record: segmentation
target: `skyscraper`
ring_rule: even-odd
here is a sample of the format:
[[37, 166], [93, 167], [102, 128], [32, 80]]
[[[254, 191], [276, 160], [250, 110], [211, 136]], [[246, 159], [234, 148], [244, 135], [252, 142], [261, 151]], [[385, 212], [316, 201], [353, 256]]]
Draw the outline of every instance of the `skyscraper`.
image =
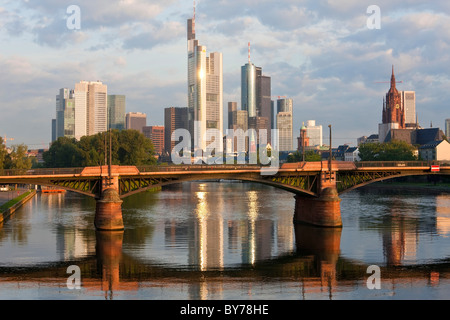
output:
[[88, 135], [93, 135], [97, 133], [107, 131], [108, 122], [107, 115], [107, 86], [98, 81], [91, 82], [87, 81], [81, 81], [75, 84], [74, 98], [75, 100], [75, 138], [79, 139], [83, 136]]
[[170, 155], [177, 142], [175, 141], [171, 141], [172, 134], [175, 130], [180, 129], [184, 129], [188, 130], [188, 108], [174, 107], [165, 108], [164, 122], [165, 126], [164, 149], [165, 153]]
[[445, 134], [448, 140], [449, 138], [450, 140], [450, 119], [446, 119], [445, 122]]
[[131, 129], [136, 130], [142, 133], [142, 128], [146, 126], [147, 121], [147, 117], [146, 114], [139, 112], [130, 112], [126, 114], [126, 130]]
[[[195, 34], [195, 7], [193, 19], [188, 19], [187, 27], [188, 53], [188, 97], [189, 119], [189, 130], [191, 134], [192, 144], [194, 151], [199, 150], [206, 151], [212, 140], [215, 141], [215, 148], [223, 151], [223, 69], [222, 54], [217, 52], [207, 55], [205, 46], [200, 45]], [[217, 129], [221, 138], [217, 140], [211, 137], [211, 130], [207, 133], [207, 129]]]
[[322, 126], [320, 125], [316, 125], [316, 121], [314, 120], [308, 120], [305, 127], [306, 131], [306, 136], [308, 137], [309, 141], [309, 146], [322, 146], [323, 144], [323, 133]]
[[416, 117], [415, 96], [415, 91], [401, 91], [401, 95], [402, 105], [404, 109], [405, 125], [409, 125], [415, 127], [416, 121]]
[[64, 136], [73, 138], [75, 135], [74, 130], [75, 132], [75, 106], [74, 91], [67, 88], [61, 88], [59, 93], [56, 97], [56, 118], [55, 129], [56, 139]]
[[249, 134], [249, 151], [255, 152], [258, 144], [257, 140], [261, 129], [267, 131], [267, 142], [272, 143], [271, 135], [273, 111], [271, 96], [271, 78], [262, 74], [262, 68], [256, 66], [251, 62], [250, 55], [250, 43], [248, 43], [249, 48], [248, 63], [241, 67], [241, 109], [247, 111], [248, 115], [248, 121], [249, 129], [257, 130], [254, 136], [252, 131]]
[[143, 134], [152, 141], [154, 148], [154, 150], [156, 154], [162, 155], [164, 151], [164, 146], [165, 140], [164, 136], [165, 134], [165, 130], [164, 126], [146, 126], [142, 128]]
[[122, 130], [126, 128], [125, 118], [126, 110], [126, 99], [125, 95], [108, 95], [108, 128], [113, 129]]
[[233, 118], [233, 112], [236, 111], [237, 111], [237, 102], [228, 102], [228, 129], [233, 129], [233, 123], [234, 125]]
[[288, 151], [293, 150], [293, 99], [277, 99], [277, 116], [278, 142], [279, 151]]

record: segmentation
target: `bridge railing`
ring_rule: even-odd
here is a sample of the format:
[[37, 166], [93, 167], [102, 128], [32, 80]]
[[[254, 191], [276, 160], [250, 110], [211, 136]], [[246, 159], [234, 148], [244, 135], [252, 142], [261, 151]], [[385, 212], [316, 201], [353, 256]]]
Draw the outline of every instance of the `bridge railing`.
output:
[[369, 162], [363, 161], [359, 161], [361, 162], [355, 162], [356, 167], [359, 168], [382, 167], [429, 167], [432, 165], [438, 165], [442, 166], [444, 165], [448, 166], [450, 163], [450, 161], [367, 161]]
[[137, 166], [138, 172], [170, 172], [191, 171], [217, 170], [260, 170], [262, 166], [256, 165], [170, 165], [168, 166]]
[[53, 175], [80, 174], [84, 168], [40, 168], [36, 169], [8, 169], [0, 170], [0, 176], [15, 176], [28, 175], [32, 176]]

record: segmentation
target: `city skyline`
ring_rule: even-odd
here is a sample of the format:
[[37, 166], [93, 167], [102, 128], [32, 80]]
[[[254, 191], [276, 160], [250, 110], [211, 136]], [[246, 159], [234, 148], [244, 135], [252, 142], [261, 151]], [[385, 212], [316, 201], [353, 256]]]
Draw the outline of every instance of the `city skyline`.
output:
[[[415, 91], [416, 111], [420, 125], [444, 128], [450, 97], [448, 92], [450, 68], [448, 50], [450, 5], [443, 1], [432, 3], [380, 1], [381, 15], [381, 30], [370, 30], [366, 24], [369, 15], [366, 10], [371, 3], [340, 2], [335, 5], [296, 5], [291, 2], [267, 2], [257, 4], [250, 1], [218, 3], [200, 0], [197, 4], [196, 27], [197, 38], [209, 49], [223, 53], [224, 105], [232, 101], [240, 101], [240, 69], [247, 59], [247, 43], [252, 42], [252, 62], [262, 67], [272, 80], [272, 94], [294, 99], [293, 133], [297, 134], [303, 122], [312, 119], [324, 126], [331, 124], [333, 128], [333, 145], [348, 143], [355, 146], [357, 137], [377, 133], [381, 117], [382, 100], [389, 87], [389, 78], [394, 64], [396, 78], [403, 82], [396, 87], [401, 91]], [[192, 1], [151, 2], [135, 1], [133, 6], [111, 5], [101, 1], [94, 3], [79, 1], [81, 16], [81, 30], [69, 30], [66, 25], [67, 7], [57, 7], [50, 1], [42, 1], [38, 4], [3, 1], [0, 5], [2, 53], [0, 59], [3, 75], [0, 79], [1, 112], [0, 135], [15, 139], [7, 145], [24, 143], [33, 148], [48, 146], [51, 136], [50, 120], [55, 117], [55, 95], [60, 88], [71, 87], [82, 79], [97, 79], [108, 85], [108, 92], [117, 92], [127, 97], [127, 112], [142, 112], [150, 115], [147, 126], [164, 125], [164, 108], [172, 106], [187, 107], [187, 94], [186, 20], [192, 17]], [[225, 109], [223, 127], [227, 127]]]

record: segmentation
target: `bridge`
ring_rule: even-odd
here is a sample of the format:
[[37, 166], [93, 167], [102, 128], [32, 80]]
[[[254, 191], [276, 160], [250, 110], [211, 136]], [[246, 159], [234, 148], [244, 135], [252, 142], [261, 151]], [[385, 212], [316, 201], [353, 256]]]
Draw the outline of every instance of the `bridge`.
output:
[[188, 165], [166, 166], [104, 166], [80, 168], [37, 169], [31, 170], [3, 170], [0, 175], [0, 184], [27, 184], [56, 187], [96, 198], [95, 227], [99, 230], [123, 230], [122, 199], [137, 193], [162, 186], [190, 181], [209, 180], [238, 180], [265, 184], [291, 192], [295, 195], [296, 202], [293, 221], [325, 227], [342, 227], [339, 195], [349, 191], [374, 182], [406, 176], [429, 175], [450, 175], [450, 163], [412, 161], [408, 162], [364, 162], [320, 161], [311, 162], [287, 163], [276, 169], [257, 165]]

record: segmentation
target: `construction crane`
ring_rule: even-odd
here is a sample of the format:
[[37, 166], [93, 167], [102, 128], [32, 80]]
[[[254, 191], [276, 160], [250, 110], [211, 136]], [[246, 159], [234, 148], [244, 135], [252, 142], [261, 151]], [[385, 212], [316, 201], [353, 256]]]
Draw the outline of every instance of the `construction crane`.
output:
[[285, 99], [288, 97], [286, 96], [273, 96], [270, 98], [275, 99], [273, 98], [278, 99]]
[[13, 138], [7, 138], [6, 134], [3, 139], [4, 144], [5, 142], [5, 147], [8, 140], [10, 141], [13, 141], [15, 139]]
[[[373, 82], [376, 83], [389, 83], [392, 81], [381, 81], [379, 82]], [[394, 81], [397, 83], [403, 83], [403, 81]]]

